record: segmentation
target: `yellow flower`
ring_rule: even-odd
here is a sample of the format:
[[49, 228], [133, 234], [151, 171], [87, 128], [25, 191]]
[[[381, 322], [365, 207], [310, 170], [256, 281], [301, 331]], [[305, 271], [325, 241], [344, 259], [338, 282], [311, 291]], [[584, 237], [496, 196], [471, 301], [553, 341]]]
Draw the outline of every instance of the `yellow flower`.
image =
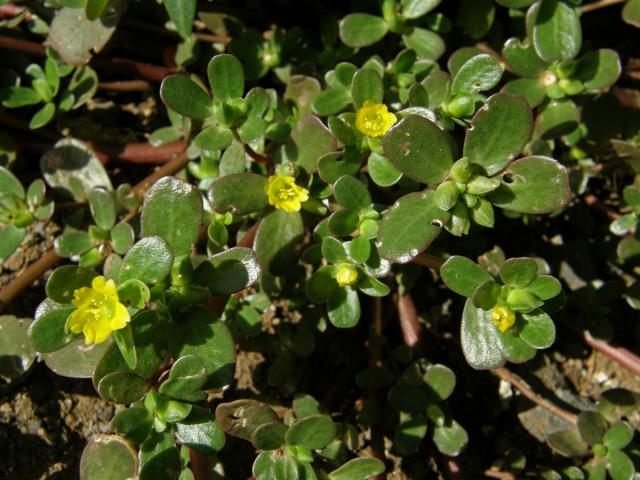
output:
[[343, 264], [338, 267], [336, 275], [336, 280], [339, 286], [342, 287], [352, 285], [357, 282], [359, 276], [358, 271], [353, 265], [347, 264]]
[[268, 178], [268, 183], [265, 187], [265, 193], [267, 194], [269, 204], [286, 212], [298, 212], [301, 208], [301, 203], [308, 200], [309, 196], [308, 190], [297, 185], [294, 178], [290, 176], [285, 176], [275, 175]]
[[495, 326], [502, 332], [504, 332], [510, 328], [515, 324], [516, 318], [515, 314], [512, 310], [507, 307], [503, 306], [497, 306], [492, 309], [492, 320]]
[[86, 344], [101, 343], [105, 341], [113, 331], [124, 328], [130, 321], [130, 317], [126, 307], [119, 301], [116, 286], [113, 280], [106, 280], [103, 275], [93, 278], [91, 287], [83, 287], [74, 291], [74, 298], [71, 303], [78, 308], [68, 317], [66, 329], [74, 333], [84, 333]]
[[396, 121], [396, 116], [392, 113], [388, 112], [387, 106], [383, 104], [376, 104], [370, 101], [365, 101], [364, 105], [356, 111], [356, 127], [360, 132], [369, 137], [382, 137]]

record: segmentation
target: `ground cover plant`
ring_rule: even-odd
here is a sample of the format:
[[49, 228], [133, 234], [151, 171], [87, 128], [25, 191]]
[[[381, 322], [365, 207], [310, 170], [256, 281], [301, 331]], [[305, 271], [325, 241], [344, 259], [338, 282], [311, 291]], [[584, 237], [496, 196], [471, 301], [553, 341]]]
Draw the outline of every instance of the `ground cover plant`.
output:
[[[356, 0], [348, 2], [145, 0], [28, 0], [0, 3], [0, 363], [2, 478], [103, 480], [324, 479], [332, 480], [461, 478], [634, 480], [640, 477], [640, 396], [638, 347], [640, 167], [640, 0]], [[86, 404], [99, 417], [71, 427], [66, 415]]]

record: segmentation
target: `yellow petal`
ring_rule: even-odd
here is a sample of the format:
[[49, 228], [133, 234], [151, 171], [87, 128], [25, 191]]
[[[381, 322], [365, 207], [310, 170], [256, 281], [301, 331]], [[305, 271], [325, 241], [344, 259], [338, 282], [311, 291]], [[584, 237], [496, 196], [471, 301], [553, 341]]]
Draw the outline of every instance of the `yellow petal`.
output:
[[97, 323], [95, 334], [95, 338], [94, 342], [97, 344], [104, 342], [110, 335], [112, 331], [109, 324], [102, 321]]
[[117, 303], [115, 308], [115, 312], [114, 316], [111, 320], [110, 326], [112, 330], [117, 330], [125, 327], [130, 320], [130, 316], [126, 307], [122, 303]]
[[88, 287], [82, 287], [74, 291], [74, 297], [71, 303], [76, 307], [80, 307], [86, 303], [90, 300], [93, 294], [93, 290]]
[[77, 309], [72, 312], [68, 318], [66, 323], [67, 329], [76, 334], [81, 333], [83, 330], [84, 322], [81, 310]]
[[101, 292], [103, 291], [106, 283], [105, 277], [103, 276], [98, 276], [93, 278], [91, 286], [95, 291]]

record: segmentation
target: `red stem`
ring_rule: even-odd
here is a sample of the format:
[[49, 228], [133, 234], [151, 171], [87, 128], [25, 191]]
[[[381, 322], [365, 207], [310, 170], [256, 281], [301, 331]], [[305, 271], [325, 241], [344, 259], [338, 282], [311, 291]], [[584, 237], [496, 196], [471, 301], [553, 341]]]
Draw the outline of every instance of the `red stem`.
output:
[[586, 343], [594, 349], [598, 351], [613, 361], [614, 361], [636, 375], [640, 377], [640, 357], [626, 348], [613, 346], [610, 344], [604, 341], [596, 339], [591, 335], [589, 331], [584, 331], [583, 336]]
[[397, 300], [397, 304], [399, 320], [404, 342], [408, 347], [413, 348], [418, 347], [422, 341], [422, 327], [418, 319], [417, 311], [411, 295], [407, 293], [403, 295], [398, 295]]

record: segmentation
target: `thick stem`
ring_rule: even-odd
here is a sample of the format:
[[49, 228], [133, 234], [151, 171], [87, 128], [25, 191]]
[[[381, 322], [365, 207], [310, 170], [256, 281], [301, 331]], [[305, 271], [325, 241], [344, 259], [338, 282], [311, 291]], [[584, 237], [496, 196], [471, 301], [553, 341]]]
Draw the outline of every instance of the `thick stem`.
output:
[[489, 469], [484, 472], [484, 477], [494, 478], [502, 480], [517, 480], [517, 477], [512, 474], [511, 473], [502, 471], [494, 470]]
[[[369, 335], [369, 365], [372, 367], [382, 367], [383, 326], [382, 315], [382, 299], [378, 297], [374, 299], [374, 311], [373, 322], [370, 328]], [[381, 424], [377, 422], [370, 427], [370, 445], [373, 456], [385, 463], [385, 457], [384, 436], [381, 428]], [[376, 391], [369, 392], [368, 400], [371, 406], [375, 408], [380, 406], [380, 400]], [[378, 480], [382, 480], [386, 477], [383, 473], [372, 478]]]
[[417, 311], [411, 295], [409, 293], [397, 296], [397, 301], [398, 315], [403, 338], [405, 345], [411, 348], [415, 348], [421, 345], [422, 339], [422, 327], [418, 319]]
[[116, 91], [126, 92], [135, 91], [147, 91], [152, 89], [152, 85], [148, 82], [144, 80], [122, 80], [124, 81], [98, 82], [98, 88], [103, 90]]
[[440, 269], [444, 262], [441, 258], [431, 255], [423, 253], [415, 257], [411, 262], [427, 268], [432, 268], [438, 270]]
[[192, 449], [189, 449], [190, 465], [191, 470], [193, 474], [195, 480], [213, 480], [213, 474], [211, 466], [209, 457], [204, 455], [197, 452]]
[[595, 350], [597, 350], [611, 360], [617, 363], [636, 375], [640, 377], [640, 357], [624, 347], [615, 347], [604, 341], [595, 339], [588, 331], [584, 331], [583, 335], [585, 342]]
[[495, 375], [509, 383], [528, 399], [555, 415], [574, 425], [577, 423], [577, 415], [574, 414], [560, 407], [537, 393], [521, 378], [518, 375], [503, 367], [499, 367], [490, 371]]
[[600, 0], [595, 2], [583, 5], [580, 9], [582, 13], [585, 13], [597, 10], [603, 8], [622, 3], [623, 3], [627, 0]]

